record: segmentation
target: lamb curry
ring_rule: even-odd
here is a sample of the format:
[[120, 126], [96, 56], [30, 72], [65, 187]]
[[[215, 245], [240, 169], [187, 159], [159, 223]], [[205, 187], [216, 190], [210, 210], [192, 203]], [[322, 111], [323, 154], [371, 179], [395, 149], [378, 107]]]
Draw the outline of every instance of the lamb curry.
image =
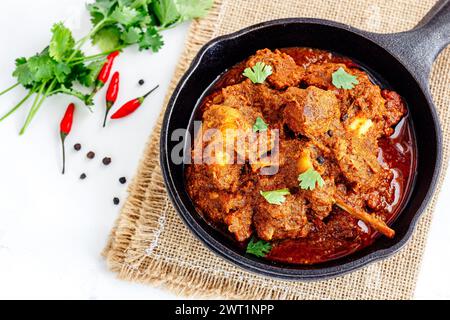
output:
[[[227, 140], [235, 141], [247, 134], [253, 138], [231, 148], [213, 148], [208, 157], [217, 160], [186, 165], [186, 188], [198, 211], [212, 224], [235, 239], [236, 243], [249, 253], [274, 261], [297, 264], [314, 264], [342, 257], [370, 245], [379, 234], [392, 238], [396, 233], [389, 226], [399, 212], [406, 199], [413, 180], [415, 165], [415, 145], [405, 103], [399, 94], [380, 83], [367, 71], [350, 59], [321, 50], [306, 48], [288, 48], [277, 50], [262, 49], [223, 74], [201, 102], [198, 111], [198, 119], [202, 121], [202, 130], [213, 129]], [[206, 139], [199, 135], [194, 138], [193, 157], [196, 147], [208, 148], [218, 143], [214, 135]]]

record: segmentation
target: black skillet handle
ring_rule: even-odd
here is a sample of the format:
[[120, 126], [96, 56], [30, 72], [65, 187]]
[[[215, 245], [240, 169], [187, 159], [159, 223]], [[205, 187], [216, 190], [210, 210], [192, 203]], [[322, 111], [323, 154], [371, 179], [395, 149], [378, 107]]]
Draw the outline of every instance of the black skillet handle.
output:
[[372, 38], [390, 51], [395, 55], [416, 75], [418, 80], [426, 87], [428, 86], [428, 79], [432, 65], [437, 56], [450, 42], [450, 0], [440, 0], [435, 5], [419, 23], [415, 28], [410, 31], [392, 34], [369, 34]]

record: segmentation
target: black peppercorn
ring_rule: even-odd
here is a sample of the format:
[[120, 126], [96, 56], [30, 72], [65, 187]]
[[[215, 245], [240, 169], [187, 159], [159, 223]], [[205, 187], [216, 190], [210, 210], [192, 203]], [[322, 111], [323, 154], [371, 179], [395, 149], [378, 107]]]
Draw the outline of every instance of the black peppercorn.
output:
[[348, 114], [344, 114], [343, 116], [342, 114], [341, 121], [346, 121], [348, 118]]
[[138, 83], [140, 83], [138, 84], [142, 86], [145, 82], [143, 79], [140, 79]]
[[318, 158], [317, 156], [317, 162], [322, 165], [323, 164], [325, 163], [325, 158], [323, 156], [319, 156]]
[[105, 165], [109, 165], [111, 162], [111, 158], [109, 157], [105, 157], [104, 159], [103, 157], [102, 163]]
[[126, 179], [125, 177], [121, 177], [120, 179], [119, 177], [119, 181], [121, 184], [125, 184], [127, 180]]
[[88, 176], [84, 173], [83, 172], [80, 176], [80, 179], [83, 180]]
[[119, 198], [115, 197], [114, 196], [113, 201], [114, 205], [118, 205], [120, 202]]
[[87, 158], [89, 159], [93, 159], [95, 157], [95, 153], [93, 151], [89, 151], [87, 154]]
[[329, 137], [332, 137], [333, 135], [333, 131], [332, 130], [328, 130], [327, 133]]
[[80, 143], [76, 143], [74, 146], [74, 149], [77, 151], [81, 150], [81, 144]]

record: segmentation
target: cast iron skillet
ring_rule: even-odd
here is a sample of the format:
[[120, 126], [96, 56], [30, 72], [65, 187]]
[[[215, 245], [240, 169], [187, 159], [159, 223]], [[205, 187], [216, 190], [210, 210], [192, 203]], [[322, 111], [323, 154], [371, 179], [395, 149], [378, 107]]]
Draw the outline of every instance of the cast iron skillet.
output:
[[[374, 261], [388, 257], [403, 247], [411, 236], [418, 220], [434, 192], [442, 161], [442, 142], [439, 121], [428, 87], [428, 79], [432, 64], [437, 55], [450, 41], [450, 0], [439, 1], [413, 31], [392, 34], [376, 34], [363, 31], [341, 24], [326, 20], [295, 18], [270, 21], [249, 27], [235, 33], [214, 39], [202, 48], [179, 83], [170, 100], [165, 115], [161, 135], [161, 166], [167, 189], [173, 204], [188, 227], [208, 247], [220, 256], [245, 269], [263, 275], [292, 280], [312, 280], [338, 276], [354, 270]], [[171, 152], [179, 152], [179, 139], [170, 139], [175, 129], [184, 128], [192, 129], [192, 118], [199, 99], [208, 87], [227, 69], [263, 48], [300, 47], [317, 48], [339, 53], [358, 61], [384, 78], [391, 87], [406, 99], [415, 133], [418, 153], [417, 174], [409, 199], [392, 227], [396, 230], [395, 239], [380, 237], [373, 244], [362, 250], [340, 259], [312, 266], [286, 265], [263, 260], [247, 255], [227, 238], [207, 223], [196, 211], [185, 189], [183, 164], [171, 162]]]

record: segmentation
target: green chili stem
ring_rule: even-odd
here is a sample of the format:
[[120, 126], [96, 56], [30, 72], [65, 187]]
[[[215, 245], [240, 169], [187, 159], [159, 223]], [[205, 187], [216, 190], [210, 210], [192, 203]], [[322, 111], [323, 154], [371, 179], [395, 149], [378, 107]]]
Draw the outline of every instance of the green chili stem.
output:
[[62, 173], [63, 174], [65, 174], [65, 161], [66, 163], [65, 154], [65, 135], [63, 134], [61, 134], [62, 151], [63, 164]]

